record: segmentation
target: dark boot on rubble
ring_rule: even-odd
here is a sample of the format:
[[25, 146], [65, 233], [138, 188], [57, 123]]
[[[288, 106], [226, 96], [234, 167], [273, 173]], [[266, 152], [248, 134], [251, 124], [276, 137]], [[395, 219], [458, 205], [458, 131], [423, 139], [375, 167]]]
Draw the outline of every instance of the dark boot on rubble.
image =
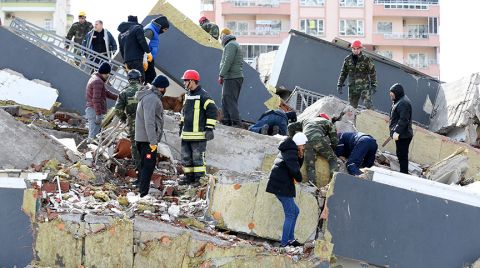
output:
[[280, 130], [279, 128], [280, 127], [276, 125], [272, 127], [272, 136], [277, 135], [278, 135]]
[[184, 177], [178, 180], [178, 185], [190, 185], [194, 183], [195, 182], [195, 178], [192, 176], [184, 176]]

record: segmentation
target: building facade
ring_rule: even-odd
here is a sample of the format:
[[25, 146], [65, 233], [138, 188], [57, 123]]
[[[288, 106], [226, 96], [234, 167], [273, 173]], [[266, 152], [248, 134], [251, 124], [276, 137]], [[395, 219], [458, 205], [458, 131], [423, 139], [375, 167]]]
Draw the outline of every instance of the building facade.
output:
[[234, 32], [244, 51], [246, 61], [250, 61], [262, 53], [277, 49], [281, 43], [288, 35], [289, 29], [295, 29], [320, 38], [330, 41], [336, 38], [352, 41], [358, 39], [362, 41], [368, 49], [389, 58], [417, 69], [422, 72], [438, 78], [440, 74], [439, 63], [440, 44], [439, 37], [440, 8], [438, 0], [202, 0], [202, 14], [222, 27], [228, 27]]
[[61, 36], [65, 36], [68, 29], [71, 25], [74, 17], [70, 13], [71, 4], [70, 3], [71, 0], [0, 0], [0, 18], [4, 26], [8, 26], [14, 17], [18, 17], [34, 24], [47, 30], [52, 31]]

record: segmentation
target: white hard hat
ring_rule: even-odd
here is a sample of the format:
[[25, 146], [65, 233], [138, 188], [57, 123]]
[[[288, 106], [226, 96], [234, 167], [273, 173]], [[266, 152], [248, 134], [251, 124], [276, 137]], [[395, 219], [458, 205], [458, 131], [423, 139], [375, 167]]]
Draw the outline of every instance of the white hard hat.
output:
[[306, 136], [303, 132], [299, 132], [297, 133], [293, 136], [293, 140], [297, 146], [300, 145], [304, 145], [308, 140]]

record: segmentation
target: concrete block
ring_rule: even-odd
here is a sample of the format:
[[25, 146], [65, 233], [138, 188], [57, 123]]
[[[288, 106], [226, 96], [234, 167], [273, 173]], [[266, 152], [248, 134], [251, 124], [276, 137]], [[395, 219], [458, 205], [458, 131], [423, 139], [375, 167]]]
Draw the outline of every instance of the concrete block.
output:
[[457, 184], [461, 180], [465, 173], [468, 168], [468, 158], [464, 148], [461, 148], [453, 154], [441, 161], [429, 167], [425, 173], [426, 177], [431, 180], [448, 184]]
[[164, 236], [159, 240], [147, 242], [144, 246], [139, 247], [140, 249], [135, 256], [134, 268], [153, 267], [163, 267], [167, 268], [172, 267], [181, 267], [189, 244], [190, 236], [186, 233], [175, 238]]
[[[283, 210], [280, 203], [275, 196], [269, 193], [265, 192], [267, 180], [265, 175], [253, 174], [249, 176], [234, 174], [225, 175], [220, 174], [218, 181], [214, 187], [209, 210], [211, 216], [216, 222], [218, 226], [235, 231], [275, 240], [280, 240], [284, 217]], [[312, 188], [297, 184], [297, 193], [296, 202], [300, 209], [300, 213], [296, 226], [295, 235], [298, 240], [303, 243], [309, 239], [313, 239], [316, 231], [319, 215], [319, 210], [318, 203], [312, 192]]]
[[[318, 155], [315, 163], [316, 179], [316, 186], [319, 188], [326, 186], [329, 182], [331, 178], [330, 179], [329, 165], [327, 160], [320, 156], [319, 157]], [[301, 171], [303, 179], [302, 182], [308, 183], [308, 180], [306, 166], [304, 163], [301, 168]]]

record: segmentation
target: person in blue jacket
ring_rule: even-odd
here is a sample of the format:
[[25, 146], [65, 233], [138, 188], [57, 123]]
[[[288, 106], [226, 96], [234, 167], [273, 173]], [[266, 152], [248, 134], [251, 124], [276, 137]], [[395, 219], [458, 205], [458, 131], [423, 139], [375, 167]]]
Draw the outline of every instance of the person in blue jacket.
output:
[[263, 114], [257, 122], [248, 129], [253, 132], [258, 133], [265, 135], [271, 135], [271, 136], [279, 134], [282, 135], [287, 135], [287, 127], [289, 122], [296, 122], [297, 117], [295, 111], [285, 112], [281, 109], [275, 110], [269, 110]]
[[375, 159], [376, 152], [378, 148], [377, 142], [372, 136], [359, 132], [344, 132], [342, 133], [338, 133], [339, 142], [335, 150], [336, 155], [339, 157], [344, 157], [348, 159], [346, 164], [347, 170], [349, 174], [357, 176], [362, 174], [360, 168], [368, 167], [372, 167], [374, 163]]
[[155, 65], [154, 65], [158, 51], [159, 41], [159, 35], [165, 32], [169, 29], [169, 23], [167, 17], [161, 15], [154, 19], [148, 24], [144, 28], [144, 34], [151, 52], [150, 54], [147, 54], [148, 58], [147, 59], [148, 65], [145, 71], [145, 84], [151, 83], [156, 76]]

